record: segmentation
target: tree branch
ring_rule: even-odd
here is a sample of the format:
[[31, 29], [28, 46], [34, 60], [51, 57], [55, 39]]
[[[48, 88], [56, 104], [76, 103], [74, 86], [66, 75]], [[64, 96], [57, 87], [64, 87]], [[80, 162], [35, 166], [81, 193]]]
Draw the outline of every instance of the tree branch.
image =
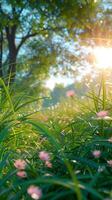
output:
[[40, 31], [54, 31], [65, 28], [66, 27], [60, 27], [50, 28], [51, 27], [44, 29], [38, 31], [38, 32], [31, 33], [30, 34], [31, 28], [26, 35], [27, 36], [24, 36], [22, 37], [20, 42], [17, 48], [17, 51], [19, 51], [19, 50], [23, 44], [24, 44], [26, 40], [32, 37], [34, 37], [38, 35], [40, 33], [42, 32]]
[[31, 32], [30, 34], [31, 28], [26, 35], [22, 37], [20, 42], [18, 46], [17, 47], [17, 53], [21, 47], [25, 42], [28, 38], [36, 36], [38, 33], [36, 32], [31, 34]]

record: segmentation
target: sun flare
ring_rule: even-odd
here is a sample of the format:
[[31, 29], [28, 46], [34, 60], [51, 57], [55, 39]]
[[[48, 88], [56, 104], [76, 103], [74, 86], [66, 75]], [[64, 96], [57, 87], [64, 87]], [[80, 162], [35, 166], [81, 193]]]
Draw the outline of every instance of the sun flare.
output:
[[100, 68], [105, 68], [103, 69], [107, 68], [111, 68], [110, 67], [112, 68], [112, 48], [100, 47], [96, 47], [95, 49], [94, 47], [93, 53], [95, 57], [95, 62], [96, 66]]

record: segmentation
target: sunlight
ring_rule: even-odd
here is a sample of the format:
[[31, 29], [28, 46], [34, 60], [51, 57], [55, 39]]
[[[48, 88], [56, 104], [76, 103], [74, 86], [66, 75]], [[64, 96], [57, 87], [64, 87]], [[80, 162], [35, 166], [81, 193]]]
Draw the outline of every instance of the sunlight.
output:
[[56, 84], [62, 84], [65, 88], [68, 84], [69, 85], [74, 83], [74, 79], [70, 77], [62, 77], [61, 75], [55, 76], [52, 75], [47, 81], [46, 80], [45, 86], [51, 90], [53, 90], [55, 88]]
[[95, 49], [94, 47], [93, 53], [95, 57], [96, 60], [95, 63], [97, 67], [105, 69], [106, 68], [110, 68], [111, 67], [112, 69], [112, 48], [100, 47], [96, 47]]
[[53, 90], [55, 86], [55, 82], [52, 78], [48, 80], [47, 79], [45, 86], [46, 84], [46, 87], [52, 90]]

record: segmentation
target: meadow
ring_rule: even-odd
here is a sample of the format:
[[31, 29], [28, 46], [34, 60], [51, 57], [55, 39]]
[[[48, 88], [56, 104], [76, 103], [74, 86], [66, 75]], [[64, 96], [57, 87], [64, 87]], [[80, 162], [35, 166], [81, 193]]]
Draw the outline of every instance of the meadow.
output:
[[49, 200], [98, 200], [112, 200], [112, 128], [111, 124], [112, 118], [112, 98], [111, 94], [106, 92], [106, 88], [103, 82], [97, 91], [91, 90], [84, 98], [80, 99], [74, 94], [70, 94], [65, 100], [53, 107], [45, 109], [34, 111], [30, 105], [36, 102], [38, 108], [38, 99], [26, 98], [22, 94], [14, 95], [8, 86], [6, 86], [0, 78], [1, 87], [0, 100], [0, 199], [3, 200], [25, 200], [36, 199]]
[[12, 0], [0, 0], [0, 200], [112, 200], [112, 0]]

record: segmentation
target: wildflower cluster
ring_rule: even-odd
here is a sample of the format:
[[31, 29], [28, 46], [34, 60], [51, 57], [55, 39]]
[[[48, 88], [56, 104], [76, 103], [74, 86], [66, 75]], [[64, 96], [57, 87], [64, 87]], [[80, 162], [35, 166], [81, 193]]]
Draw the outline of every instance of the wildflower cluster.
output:
[[[17, 176], [19, 176], [21, 178], [26, 178], [27, 176], [27, 174], [25, 170], [27, 165], [27, 162], [26, 161], [21, 159], [17, 159], [16, 161], [15, 159], [14, 165], [17, 170]], [[31, 197], [33, 199], [37, 200], [41, 198], [42, 194], [42, 189], [41, 191], [40, 187], [34, 185], [30, 185], [27, 190], [27, 192]], [[39, 158], [43, 161], [44, 161], [46, 167], [51, 168], [52, 168], [52, 165], [50, 155], [49, 153], [45, 151], [41, 151], [40, 153], [39, 151]]]

